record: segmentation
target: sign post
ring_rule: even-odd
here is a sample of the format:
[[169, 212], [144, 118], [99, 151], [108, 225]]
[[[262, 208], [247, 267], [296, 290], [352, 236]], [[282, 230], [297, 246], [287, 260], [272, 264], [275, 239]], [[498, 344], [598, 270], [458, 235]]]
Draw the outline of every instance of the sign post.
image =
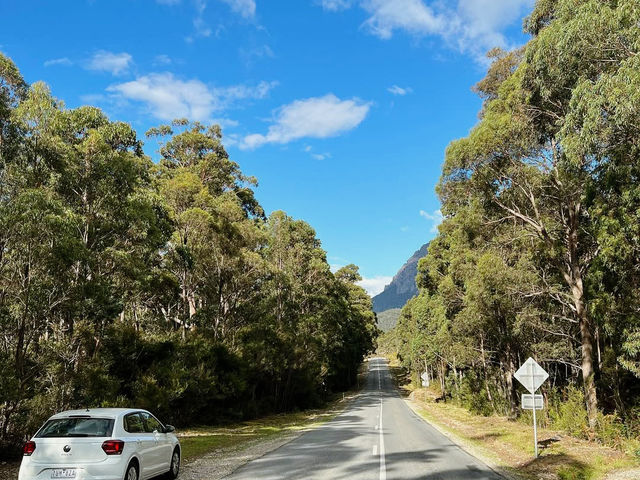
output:
[[429, 387], [430, 384], [428, 372], [426, 371], [421, 374], [422, 386], [425, 387]]
[[522, 395], [522, 405], [524, 409], [529, 409], [528, 401], [531, 400], [530, 407], [533, 413], [534, 443], [535, 458], [538, 458], [537, 424], [536, 411], [542, 408], [542, 396], [535, 393], [541, 385], [545, 382], [549, 375], [534, 359], [528, 358], [526, 362], [518, 369], [514, 376], [532, 395]]

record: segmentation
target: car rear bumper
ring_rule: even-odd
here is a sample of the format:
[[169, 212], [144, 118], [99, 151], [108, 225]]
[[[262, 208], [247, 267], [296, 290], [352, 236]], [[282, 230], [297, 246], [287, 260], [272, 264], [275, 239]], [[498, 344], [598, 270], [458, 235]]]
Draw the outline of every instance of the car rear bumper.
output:
[[22, 465], [19, 472], [18, 480], [57, 480], [52, 478], [53, 470], [61, 468], [74, 468], [76, 476], [66, 480], [122, 480], [124, 477], [126, 464], [104, 464], [75, 466], [73, 465], [46, 465], [42, 464], [28, 465]]

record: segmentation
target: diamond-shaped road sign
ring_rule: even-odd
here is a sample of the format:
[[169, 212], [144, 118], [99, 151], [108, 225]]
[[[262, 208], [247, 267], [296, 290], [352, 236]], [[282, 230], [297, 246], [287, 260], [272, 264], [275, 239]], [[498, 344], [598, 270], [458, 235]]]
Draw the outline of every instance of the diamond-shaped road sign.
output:
[[541, 385], [545, 382], [549, 375], [536, 361], [529, 357], [526, 362], [518, 369], [514, 376], [531, 394], [535, 393]]

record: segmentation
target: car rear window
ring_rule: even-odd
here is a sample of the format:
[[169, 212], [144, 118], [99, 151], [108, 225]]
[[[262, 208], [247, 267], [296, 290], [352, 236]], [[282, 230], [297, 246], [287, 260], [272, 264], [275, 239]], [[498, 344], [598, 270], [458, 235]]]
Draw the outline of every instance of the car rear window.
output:
[[48, 420], [35, 437], [45, 438], [68, 437], [110, 437], [113, 429], [114, 419], [96, 418], [62, 418]]

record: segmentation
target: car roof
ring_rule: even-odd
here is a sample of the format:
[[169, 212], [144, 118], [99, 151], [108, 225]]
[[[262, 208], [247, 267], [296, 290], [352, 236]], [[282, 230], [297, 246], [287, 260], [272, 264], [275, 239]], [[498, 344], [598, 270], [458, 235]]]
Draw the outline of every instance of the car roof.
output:
[[99, 417], [116, 418], [131, 413], [143, 411], [147, 411], [142, 409], [124, 408], [91, 408], [87, 409], [69, 410], [60, 412], [50, 417], [51, 418], [61, 418], [73, 416], [84, 416]]

